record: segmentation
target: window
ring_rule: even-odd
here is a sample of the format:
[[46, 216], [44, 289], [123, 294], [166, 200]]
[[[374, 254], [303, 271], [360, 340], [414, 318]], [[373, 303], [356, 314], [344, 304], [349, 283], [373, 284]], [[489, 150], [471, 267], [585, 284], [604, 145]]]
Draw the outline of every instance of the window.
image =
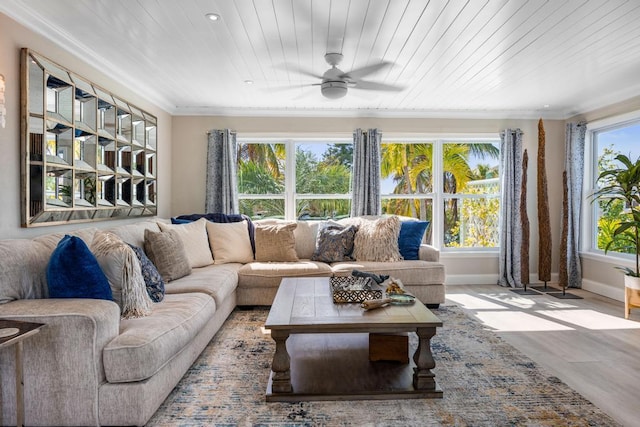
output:
[[[636, 119], [632, 121], [625, 121], [618, 123], [598, 125], [592, 126], [590, 136], [592, 142], [593, 160], [591, 165], [592, 191], [607, 184], [596, 180], [602, 171], [618, 166], [618, 161], [614, 158], [619, 154], [624, 154], [634, 161], [640, 157], [640, 120]], [[604, 251], [605, 247], [612, 241], [613, 231], [626, 214], [624, 205], [621, 201], [615, 200], [608, 204], [603, 200], [599, 200], [592, 204], [593, 221], [591, 221], [592, 227], [591, 250]], [[622, 254], [630, 252], [628, 248], [614, 244], [609, 247], [609, 252]]]
[[426, 241], [440, 248], [494, 248], [498, 246], [499, 198], [499, 142], [495, 140], [449, 140], [442, 139], [417, 141], [383, 141], [381, 166], [382, 178], [382, 197], [383, 213], [409, 216], [430, 221], [429, 233], [426, 237]]
[[[383, 213], [408, 216], [430, 221], [431, 225], [425, 240], [440, 248], [472, 249], [495, 248], [498, 244], [499, 189], [499, 140], [483, 139], [384, 140], [381, 149], [381, 191]], [[279, 140], [238, 138], [238, 177], [240, 212], [254, 219], [268, 218], [305, 219], [337, 219], [349, 216], [351, 205], [351, 171], [353, 156], [352, 139], [295, 139]]]
[[240, 212], [254, 219], [266, 218], [335, 219], [349, 216], [351, 195], [350, 190], [352, 157], [353, 153], [351, 140], [334, 139], [336, 140], [295, 139], [279, 141], [239, 139], [238, 148], [238, 179], [240, 206]]

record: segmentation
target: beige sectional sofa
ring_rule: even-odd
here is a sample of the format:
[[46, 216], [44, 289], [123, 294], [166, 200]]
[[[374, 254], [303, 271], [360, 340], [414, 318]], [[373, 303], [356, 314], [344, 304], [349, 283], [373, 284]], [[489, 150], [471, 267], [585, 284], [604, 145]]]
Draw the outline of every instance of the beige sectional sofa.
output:
[[[402, 261], [389, 263], [345, 262], [330, 264], [308, 261], [314, 249], [318, 223], [299, 221], [295, 232], [296, 252], [301, 261], [293, 263], [246, 263], [214, 264], [192, 270], [191, 274], [165, 284], [166, 296], [162, 302], [154, 304], [150, 316], [123, 320], [117, 304], [111, 301], [90, 299], [47, 299], [46, 267], [50, 256], [64, 233], [49, 234], [31, 239], [0, 239], [0, 318], [39, 322], [47, 325], [24, 343], [25, 420], [27, 425], [144, 425], [186, 372], [237, 305], [270, 305], [282, 277], [349, 275], [352, 269], [382, 273], [401, 279], [410, 292], [429, 305], [444, 303], [444, 267], [438, 261], [438, 251], [424, 244], [420, 251], [420, 261]], [[0, 350], [0, 425], [15, 425], [15, 367], [12, 347]], [[140, 247], [144, 247], [144, 230], [160, 231], [155, 219], [108, 228], [127, 242]], [[71, 233], [90, 243], [97, 228], [89, 227]]]

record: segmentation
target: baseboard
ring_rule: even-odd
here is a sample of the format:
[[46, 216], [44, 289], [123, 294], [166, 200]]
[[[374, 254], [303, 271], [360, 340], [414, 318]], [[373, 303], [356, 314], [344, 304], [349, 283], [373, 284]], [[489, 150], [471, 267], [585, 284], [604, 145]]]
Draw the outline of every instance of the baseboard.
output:
[[[481, 275], [475, 274], [459, 274], [451, 275], [447, 274], [445, 281], [445, 285], [472, 285], [476, 284], [480, 285], [497, 284], [498, 280], [498, 274], [485, 274]], [[530, 275], [529, 281], [530, 285], [536, 285], [542, 283], [538, 279], [537, 273]], [[557, 284], [559, 280], [559, 273], [551, 273], [551, 279], [547, 284]]]
[[498, 274], [486, 274], [482, 275], [474, 274], [462, 274], [452, 275], [446, 274], [445, 285], [478, 285], [497, 284], [498, 278]]
[[582, 289], [600, 295], [619, 301], [624, 302], [624, 288], [618, 288], [618, 287], [603, 283], [584, 279], [582, 279]]

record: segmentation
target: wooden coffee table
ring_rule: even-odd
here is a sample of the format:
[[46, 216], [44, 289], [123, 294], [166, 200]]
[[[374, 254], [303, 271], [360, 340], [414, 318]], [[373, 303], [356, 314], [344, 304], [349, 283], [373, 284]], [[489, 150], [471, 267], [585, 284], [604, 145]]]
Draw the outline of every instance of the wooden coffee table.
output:
[[[358, 304], [333, 304], [328, 278], [283, 278], [269, 313], [265, 326], [270, 331], [276, 347], [266, 394], [266, 401], [339, 400], [364, 399], [442, 398], [442, 393], [437, 384], [432, 370], [435, 366], [430, 347], [430, 340], [443, 323], [420, 302], [410, 305], [394, 305], [365, 312]], [[392, 362], [370, 362], [368, 355], [368, 333], [399, 333], [414, 332], [419, 338], [412, 361], [406, 365]]]

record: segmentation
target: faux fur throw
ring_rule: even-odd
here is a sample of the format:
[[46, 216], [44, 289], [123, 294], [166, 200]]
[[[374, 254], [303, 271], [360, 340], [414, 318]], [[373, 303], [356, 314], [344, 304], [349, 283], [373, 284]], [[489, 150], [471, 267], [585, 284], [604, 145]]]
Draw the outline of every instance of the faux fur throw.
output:
[[132, 248], [113, 233], [102, 231], [97, 231], [92, 242], [91, 249], [107, 278], [112, 289], [114, 300], [120, 305], [122, 318], [132, 318], [148, 316], [151, 312], [152, 302], [147, 292], [139, 261]]
[[403, 259], [399, 251], [398, 241], [401, 225], [400, 219], [396, 216], [389, 216], [376, 219], [354, 218], [355, 222], [358, 226], [358, 230], [355, 236], [354, 243], [353, 257], [358, 261], [366, 261], [389, 262], [399, 261]]

